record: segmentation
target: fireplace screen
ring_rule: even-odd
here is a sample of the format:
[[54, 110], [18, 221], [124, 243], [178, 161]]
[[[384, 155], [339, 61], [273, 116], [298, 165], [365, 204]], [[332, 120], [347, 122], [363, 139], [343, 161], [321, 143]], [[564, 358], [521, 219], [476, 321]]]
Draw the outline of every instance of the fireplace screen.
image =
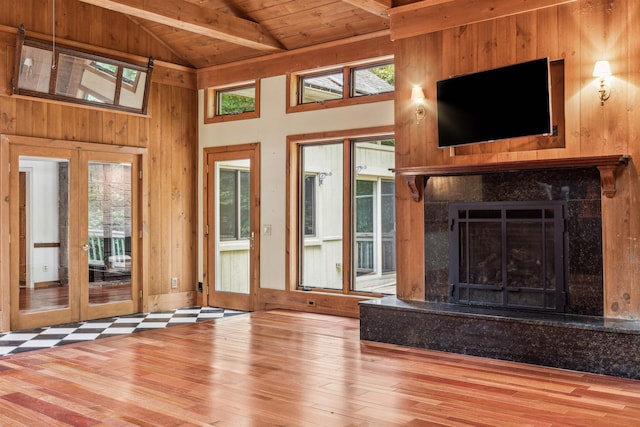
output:
[[564, 311], [565, 293], [565, 237], [564, 202], [549, 201], [545, 202], [508, 202], [452, 203], [449, 210], [450, 230], [450, 256], [451, 300], [456, 303], [554, 311]]

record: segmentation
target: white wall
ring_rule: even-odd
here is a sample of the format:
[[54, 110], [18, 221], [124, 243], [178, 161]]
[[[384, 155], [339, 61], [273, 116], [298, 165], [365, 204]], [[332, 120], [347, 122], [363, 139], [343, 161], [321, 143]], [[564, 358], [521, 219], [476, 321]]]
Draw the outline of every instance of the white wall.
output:
[[59, 202], [58, 177], [58, 163], [53, 161], [20, 160], [20, 169], [30, 172], [30, 187], [27, 191], [28, 207], [31, 211], [31, 229], [28, 233], [31, 246], [26, 250], [31, 252], [32, 257], [28, 255], [31, 281], [36, 283], [58, 280], [59, 248], [33, 248], [33, 243], [52, 243], [59, 242], [58, 211]]
[[203, 180], [202, 176], [203, 148], [259, 142], [261, 146], [261, 225], [270, 224], [273, 233], [269, 236], [262, 234], [260, 253], [261, 288], [285, 289], [286, 165], [286, 139], [289, 135], [394, 125], [394, 108], [393, 101], [388, 101], [312, 111], [286, 114], [286, 76], [278, 76], [260, 80], [261, 93], [260, 118], [222, 123], [204, 124], [204, 91], [199, 91], [199, 141], [198, 206], [199, 248], [198, 275], [199, 281], [203, 281], [203, 241], [202, 196]]

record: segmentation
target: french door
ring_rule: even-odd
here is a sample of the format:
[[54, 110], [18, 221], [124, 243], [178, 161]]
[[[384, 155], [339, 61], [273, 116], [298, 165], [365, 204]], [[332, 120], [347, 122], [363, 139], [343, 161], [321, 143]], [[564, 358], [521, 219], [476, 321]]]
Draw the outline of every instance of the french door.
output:
[[10, 239], [10, 273], [11, 329], [21, 329], [139, 312], [139, 235], [138, 231], [139, 155], [25, 145], [10, 145], [10, 194], [21, 197], [10, 197], [10, 235], [19, 237]]
[[259, 144], [246, 144], [242, 146], [205, 149], [205, 168], [204, 197], [205, 201], [204, 282], [205, 301], [208, 305], [249, 311], [253, 310], [259, 284], [259, 249], [260, 245], [259, 186]]

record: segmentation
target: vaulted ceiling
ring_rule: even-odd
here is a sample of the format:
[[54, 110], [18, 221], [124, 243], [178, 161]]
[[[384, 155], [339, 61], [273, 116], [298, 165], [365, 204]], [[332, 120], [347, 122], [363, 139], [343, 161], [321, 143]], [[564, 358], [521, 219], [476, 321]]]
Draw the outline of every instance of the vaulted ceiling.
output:
[[228, 63], [278, 52], [294, 50], [337, 40], [389, 30], [389, 17], [386, 11], [391, 7], [416, 2], [417, 0], [180, 0], [77, 0], [84, 3], [104, 8], [123, 14], [182, 60], [183, 65], [198, 68]]

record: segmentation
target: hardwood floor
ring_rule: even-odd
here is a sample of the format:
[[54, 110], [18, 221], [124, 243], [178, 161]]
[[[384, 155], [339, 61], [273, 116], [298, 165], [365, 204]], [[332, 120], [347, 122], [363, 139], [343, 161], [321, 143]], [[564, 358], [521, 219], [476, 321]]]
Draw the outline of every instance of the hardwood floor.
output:
[[283, 311], [268, 311], [135, 334], [0, 358], [0, 425], [153, 426], [471, 426], [638, 426], [640, 418], [640, 382], [453, 354], [359, 341], [359, 323], [356, 319]]

